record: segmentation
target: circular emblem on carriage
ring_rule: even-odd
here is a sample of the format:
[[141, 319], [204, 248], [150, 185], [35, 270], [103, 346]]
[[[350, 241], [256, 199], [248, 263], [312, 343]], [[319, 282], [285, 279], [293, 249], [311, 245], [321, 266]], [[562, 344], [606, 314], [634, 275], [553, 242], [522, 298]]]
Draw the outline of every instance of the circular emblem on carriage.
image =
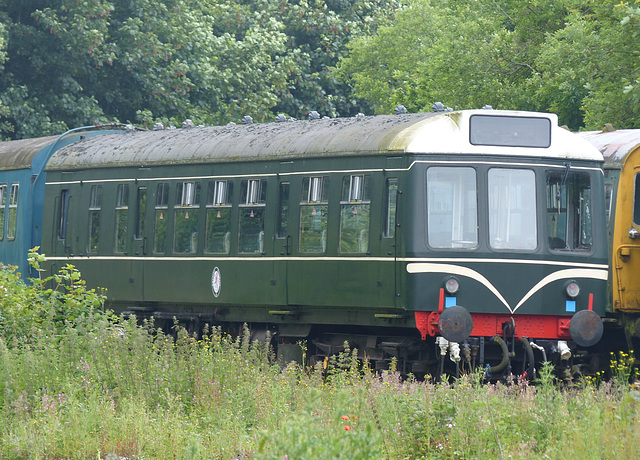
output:
[[221, 287], [221, 276], [220, 271], [218, 267], [215, 267], [212, 273], [211, 280], [212, 291], [215, 297], [218, 297], [220, 293]]

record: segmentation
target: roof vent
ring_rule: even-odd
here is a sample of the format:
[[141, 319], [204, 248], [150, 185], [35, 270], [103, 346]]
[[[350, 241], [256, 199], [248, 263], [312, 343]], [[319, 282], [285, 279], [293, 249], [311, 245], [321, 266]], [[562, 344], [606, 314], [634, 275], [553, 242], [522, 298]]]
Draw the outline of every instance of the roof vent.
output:
[[439, 102], [437, 102], [433, 104], [432, 108], [433, 112], [451, 112], [453, 109], [449, 107], [445, 107], [443, 103]]
[[228, 123], [227, 126], [235, 126], [236, 124], [236, 123], [232, 121]]
[[194, 126], [194, 124], [192, 120], [190, 119], [185, 119], [187, 120], [183, 121], [182, 126], [184, 128], [193, 128]]
[[252, 124], [253, 122], [253, 120], [251, 116], [246, 115], [242, 117], [242, 124]]
[[286, 115], [282, 114], [278, 114], [276, 117], [275, 121], [278, 123], [282, 122], [286, 122], [287, 120]]
[[606, 123], [603, 128], [602, 132], [611, 132], [616, 131], [612, 124], [608, 123]]
[[161, 123], [159, 122], [154, 124], [153, 130], [157, 131], [162, 130], [164, 130], [164, 125]]
[[394, 110], [394, 114], [398, 115], [402, 114], [406, 114], [407, 111], [404, 105], [397, 105]]
[[493, 110], [493, 107], [490, 105], [485, 105], [481, 108], [484, 110]]
[[316, 111], [312, 111], [310, 112], [309, 113], [309, 120], [316, 120], [320, 119], [320, 114]]
[[365, 114], [360, 112], [361, 113], [356, 114], [354, 117], [355, 119], [360, 120], [361, 120], [365, 118]]
[[135, 126], [131, 124], [127, 124], [126, 126], [125, 124], [125, 131], [128, 132], [134, 132], [135, 130]]

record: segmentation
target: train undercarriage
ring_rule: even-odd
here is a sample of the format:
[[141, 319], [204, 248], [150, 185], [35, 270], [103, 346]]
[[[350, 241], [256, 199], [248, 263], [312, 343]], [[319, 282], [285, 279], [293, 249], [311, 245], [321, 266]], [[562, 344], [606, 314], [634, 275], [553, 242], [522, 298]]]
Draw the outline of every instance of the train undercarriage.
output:
[[126, 315], [132, 314], [141, 319], [153, 317], [155, 325], [169, 333], [177, 322], [196, 335], [206, 326], [219, 326], [224, 332], [234, 335], [242, 335], [244, 327], [248, 327], [252, 341], [269, 342], [282, 365], [292, 361], [308, 365], [322, 363], [327, 368], [332, 357], [348, 354], [372, 371], [395, 370], [406, 376], [412, 375], [419, 379], [440, 380], [458, 378], [465, 374], [480, 372], [485, 381], [511, 381], [516, 378], [535, 380], [543, 363], [548, 362], [553, 366], [556, 378], [565, 381], [574, 381], [601, 371], [608, 372], [610, 353], [626, 348], [620, 337], [625, 337], [616, 321], [609, 321], [602, 340], [596, 347], [581, 347], [572, 341], [519, 338], [506, 323], [501, 335], [467, 338], [458, 342], [450, 341], [441, 336], [423, 338], [416, 328], [381, 328], [338, 325], [315, 325], [291, 323], [220, 321], [216, 314], [154, 309], [130, 306], [120, 312]]

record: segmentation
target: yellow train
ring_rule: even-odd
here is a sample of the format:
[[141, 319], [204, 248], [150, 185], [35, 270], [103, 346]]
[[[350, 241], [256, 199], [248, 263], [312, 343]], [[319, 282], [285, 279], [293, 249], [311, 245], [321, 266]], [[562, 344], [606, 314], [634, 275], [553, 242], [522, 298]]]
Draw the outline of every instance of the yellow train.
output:
[[612, 316], [610, 320], [618, 323], [623, 327], [627, 344], [630, 349], [634, 349], [634, 341], [640, 341], [640, 129], [628, 129], [616, 130], [610, 125], [606, 125], [602, 131], [583, 132], [579, 134], [600, 150], [604, 158], [605, 205], [610, 247], [610, 275], [609, 280], [611, 295], [611, 302], [608, 308]]

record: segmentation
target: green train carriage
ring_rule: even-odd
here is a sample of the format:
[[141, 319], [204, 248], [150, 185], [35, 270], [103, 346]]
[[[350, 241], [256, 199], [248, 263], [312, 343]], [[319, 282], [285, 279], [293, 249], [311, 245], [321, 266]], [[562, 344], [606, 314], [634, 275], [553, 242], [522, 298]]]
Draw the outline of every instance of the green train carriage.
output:
[[270, 330], [284, 359], [296, 355], [299, 341], [306, 340], [316, 359], [339, 351], [346, 340], [382, 369], [395, 357], [405, 372], [437, 373], [448, 353], [456, 367], [487, 366], [490, 373], [533, 371], [535, 361], [577, 353], [585, 366], [592, 364], [589, 349], [600, 340], [607, 301], [607, 247], [600, 153], [578, 137], [558, 127], [554, 114], [477, 110], [209, 127], [106, 135], [81, 141], [57, 151], [48, 163], [42, 245], [52, 271], [69, 262], [78, 267], [89, 285], [106, 287], [114, 309], [171, 322], [172, 318], [235, 327], [247, 322], [258, 337]]

